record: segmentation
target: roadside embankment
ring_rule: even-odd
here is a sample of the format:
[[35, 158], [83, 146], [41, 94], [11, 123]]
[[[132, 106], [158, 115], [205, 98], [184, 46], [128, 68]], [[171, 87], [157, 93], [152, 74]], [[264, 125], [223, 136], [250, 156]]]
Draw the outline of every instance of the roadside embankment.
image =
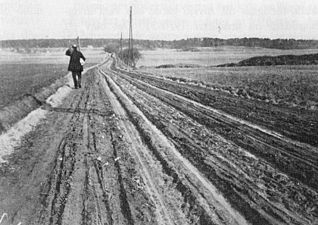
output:
[[[33, 95], [29, 94], [25, 94], [22, 98], [5, 107], [0, 110], [0, 135], [6, 131], [16, 123], [29, 114], [29, 113], [45, 104], [50, 103], [45, 101], [56, 92], [63, 86], [71, 87], [72, 78], [70, 72], [68, 74], [61, 78], [57, 80], [49, 86], [43, 87], [40, 91]], [[88, 68], [84, 70], [84, 73], [91, 69], [95, 67], [96, 65]]]

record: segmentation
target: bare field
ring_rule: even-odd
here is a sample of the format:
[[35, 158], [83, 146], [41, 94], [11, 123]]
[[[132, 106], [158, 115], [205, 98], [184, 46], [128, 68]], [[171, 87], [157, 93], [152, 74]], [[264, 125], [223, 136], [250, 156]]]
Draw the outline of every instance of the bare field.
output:
[[12, 103], [27, 94], [34, 94], [38, 91], [43, 87], [48, 86], [56, 80], [66, 75], [67, 73], [67, 66], [64, 64], [60, 65], [60, 64], [2, 64], [0, 67], [0, 77], [1, 81], [0, 86], [0, 108]]
[[[284, 54], [303, 54], [316, 53], [318, 49], [296, 50], [284, 50], [244, 47], [235, 47], [225, 46], [223, 47], [198, 48], [199, 52], [183, 52], [175, 50], [165, 50], [147, 51], [143, 52], [144, 56], [138, 64], [142, 71], [176, 81], [194, 85], [199, 85], [216, 90], [222, 91], [245, 98], [258, 100], [271, 103], [275, 105], [281, 105], [291, 107], [297, 107], [302, 109], [317, 110], [318, 106], [318, 76], [317, 74], [318, 66], [284, 66], [217, 68], [212, 66], [225, 63], [236, 62], [254, 56], [268, 55], [272, 56]], [[154, 68], [156, 66], [165, 65], [177, 65], [175, 68]], [[177, 64], [189, 65], [190, 68], [179, 68]]]
[[223, 46], [219, 47], [202, 47], [196, 48], [196, 51], [185, 51], [173, 49], [159, 49], [155, 50], [141, 51], [143, 58], [136, 64], [140, 67], [153, 67], [165, 64], [194, 64], [202, 66], [213, 66], [221, 64], [238, 62], [245, 59], [256, 56], [262, 56], [264, 55], [273, 56], [289, 54], [297, 54], [295, 55], [305, 54], [316, 53], [318, 49], [294, 50], [287, 50], [269, 49], [254, 47], [228, 46]]
[[[31, 53], [20, 53], [15, 50], [9, 49], [0, 49], [0, 64], [17, 64], [15, 63], [24, 64], [67, 64], [69, 60], [69, 57], [65, 55], [66, 48], [50, 48], [46, 49], [30, 49]], [[87, 63], [91, 63], [95, 64], [101, 62], [101, 60], [105, 58], [105, 53], [101, 50], [103, 49], [85, 48], [80, 49], [84, 55], [87, 59]]]
[[[0, 50], [0, 77], [1, 81], [0, 86], [0, 108], [12, 103], [27, 94], [32, 95], [36, 93], [40, 89], [51, 84], [56, 80], [64, 76], [68, 73], [67, 68], [69, 57], [65, 56], [65, 49], [44, 49], [38, 50], [34, 49], [35, 52], [27, 54], [25, 53], [18, 53], [7, 50]], [[83, 54], [87, 57], [87, 61], [84, 67], [89, 67], [102, 61], [105, 55], [100, 49], [83, 49]]]
[[298, 107], [312, 110], [316, 110], [318, 106], [318, 76], [317, 74], [318, 66], [277, 66], [273, 67], [247, 67], [225, 68], [208, 67], [196, 68], [170, 68], [164, 69], [144, 68], [143, 71], [173, 80], [189, 84], [205, 86], [208, 88], [216, 89], [246, 98], [250, 99], [252, 98], [263, 101], [292, 107]]

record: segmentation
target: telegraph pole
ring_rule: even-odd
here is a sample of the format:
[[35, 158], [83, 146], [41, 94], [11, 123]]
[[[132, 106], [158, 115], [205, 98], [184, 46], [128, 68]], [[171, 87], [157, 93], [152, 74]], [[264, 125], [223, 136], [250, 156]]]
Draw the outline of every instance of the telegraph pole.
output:
[[122, 54], [123, 48], [123, 47], [122, 40], [123, 42], [122, 37], [122, 32], [121, 32], [120, 45], [120, 51]]
[[132, 25], [132, 6], [130, 6], [130, 19], [129, 34], [129, 47], [128, 56], [129, 60], [127, 61], [130, 61], [131, 66], [134, 66], [133, 50], [133, 40]]

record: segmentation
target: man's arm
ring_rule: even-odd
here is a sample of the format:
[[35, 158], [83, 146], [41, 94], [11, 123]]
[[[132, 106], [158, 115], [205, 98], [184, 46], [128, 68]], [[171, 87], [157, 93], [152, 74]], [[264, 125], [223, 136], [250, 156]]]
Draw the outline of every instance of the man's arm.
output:
[[86, 59], [82, 53], [81, 52], [80, 58], [82, 58], [85, 62], [86, 60]]
[[70, 56], [71, 56], [71, 51], [72, 50], [68, 49], [65, 54], [65, 55]]

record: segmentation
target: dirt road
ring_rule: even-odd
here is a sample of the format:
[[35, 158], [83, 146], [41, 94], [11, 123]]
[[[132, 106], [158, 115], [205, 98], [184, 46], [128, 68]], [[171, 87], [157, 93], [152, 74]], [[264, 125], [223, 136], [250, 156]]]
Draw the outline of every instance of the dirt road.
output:
[[[114, 58], [109, 58], [105, 63], [90, 71], [85, 75], [83, 88], [71, 92], [58, 107], [42, 106], [48, 112], [46, 118], [24, 137], [22, 143], [0, 168], [0, 215], [4, 215], [0, 224], [94, 224], [98, 225], [113, 224], [281, 224], [318, 224], [317, 160], [318, 156], [317, 149], [311, 145], [294, 141], [275, 132], [219, 111], [178, 93], [167, 89], [168, 85], [160, 86], [163, 81], [135, 71], [130, 71]], [[306, 172], [307, 179], [299, 178], [298, 167], [284, 169], [279, 163], [288, 161], [298, 165], [300, 169], [310, 167], [313, 174], [308, 180], [310, 173]], [[271, 155], [280, 154], [280, 161], [271, 160]]]

